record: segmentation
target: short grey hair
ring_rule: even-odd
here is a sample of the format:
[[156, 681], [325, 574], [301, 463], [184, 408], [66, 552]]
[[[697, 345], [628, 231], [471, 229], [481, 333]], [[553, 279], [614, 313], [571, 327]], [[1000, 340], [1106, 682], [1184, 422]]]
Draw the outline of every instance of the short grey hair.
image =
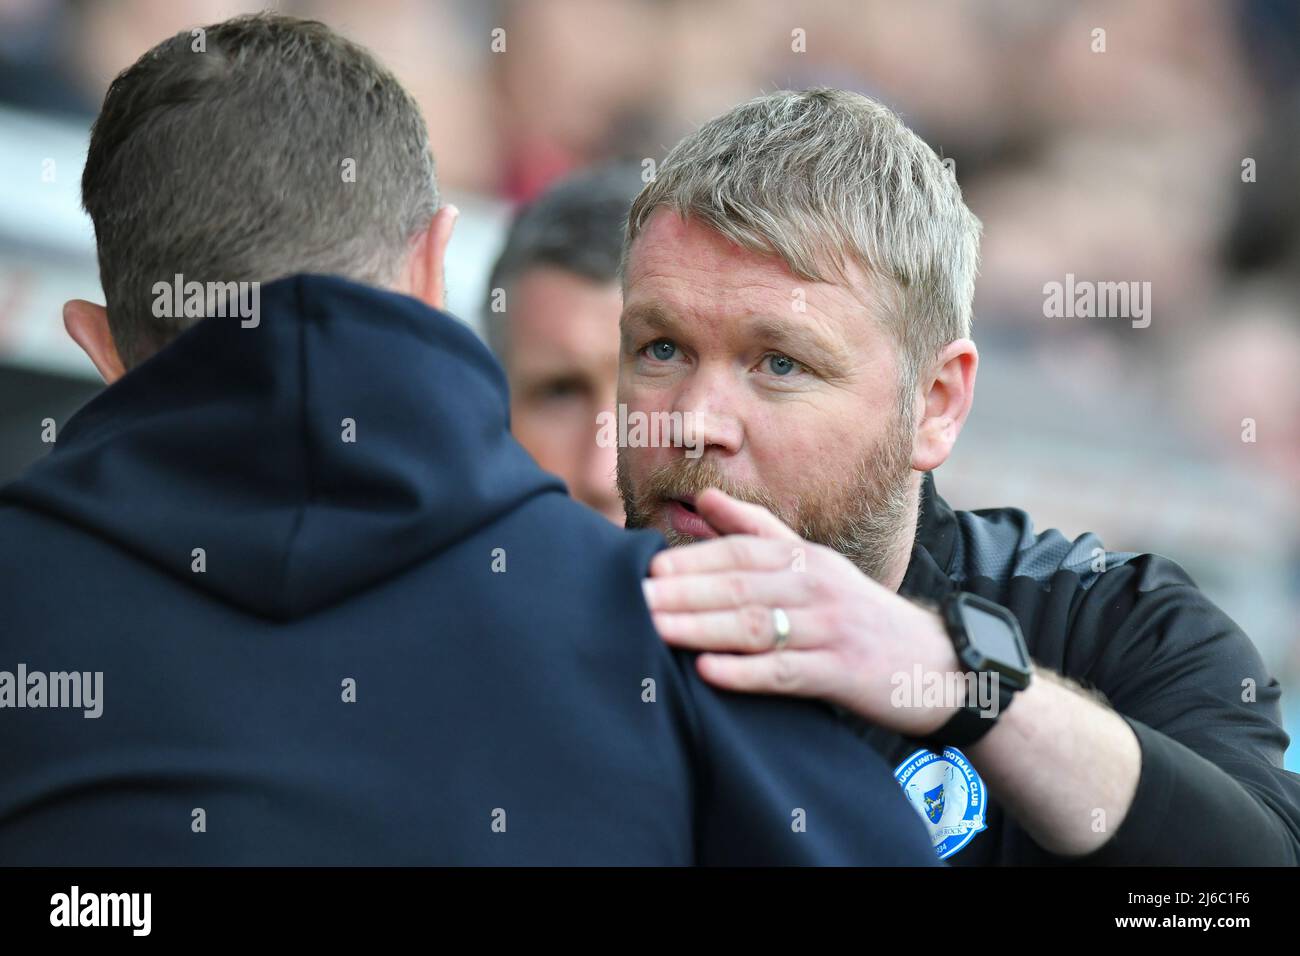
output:
[[666, 206], [685, 218], [698, 220], [746, 249], [779, 256], [796, 276], [811, 281], [846, 281], [846, 264], [855, 263], [872, 276], [889, 280], [883, 287], [862, 291], [883, 300], [886, 325], [900, 350], [900, 398], [909, 409], [921, 372], [947, 343], [970, 335], [981, 223], [964, 204], [954, 173], [890, 108], [859, 93], [820, 88], [801, 92], [781, 91], [757, 97], [702, 125], [673, 148], [630, 209], [623, 253], [623, 276], [631, 247], [655, 209]]

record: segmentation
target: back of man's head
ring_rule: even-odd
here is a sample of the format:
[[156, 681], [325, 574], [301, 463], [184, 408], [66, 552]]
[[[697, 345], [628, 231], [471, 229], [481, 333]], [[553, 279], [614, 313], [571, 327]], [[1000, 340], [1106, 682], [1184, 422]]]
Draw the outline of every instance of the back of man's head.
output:
[[395, 78], [366, 51], [320, 23], [260, 13], [179, 34], [157, 45], [113, 81], [94, 126], [82, 183], [83, 203], [93, 222], [112, 335], [124, 365], [129, 369], [161, 348], [198, 318], [154, 316], [153, 284], [182, 275], [186, 283], [264, 282], [298, 272], [330, 273], [378, 285], [390, 284], [402, 269], [412, 239], [429, 226], [439, 203], [426, 127], [416, 104]]

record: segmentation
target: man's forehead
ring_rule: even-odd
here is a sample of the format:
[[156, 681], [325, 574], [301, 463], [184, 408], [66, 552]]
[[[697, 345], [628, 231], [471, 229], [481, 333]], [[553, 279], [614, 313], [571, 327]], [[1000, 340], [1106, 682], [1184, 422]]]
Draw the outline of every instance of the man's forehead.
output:
[[861, 297], [844, 284], [804, 279], [795, 275], [780, 256], [747, 250], [699, 220], [682, 218], [672, 209], [656, 209], [629, 251], [623, 325], [633, 322], [656, 327], [684, 321], [743, 321], [748, 329], [760, 332], [784, 325], [809, 328], [846, 344], [874, 337], [879, 327], [872, 320], [875, 310], [865, 305]]
[[734, 242], [712, 227], [696, 218], [683, 218], [673, 209], [662, 207], [654, 211], [629, 250], [627, 274], [629, 285], [644, 277], [672, 276], [679, 273], [728, 270], [720, 278], [740, 270], [796, 280], [780, 256], [755, 252]]
[[589, 327], [612, 326], [620, 313], [622, 301], [621, 291], [616, 281], [599, 282], [558, 266], [542, 265], [526, 269], [515, 282], [512, 291], [512, 324], [517, 327], [533, 326], [548, 335], [569, 332], [578, 335], [589, 335]]
[[619, 318], [621, 310], [621, 293], [616, 282], [599, 283], [557, 267], [543, 266], [528, 269], [516, 281], [511, 292], [510, 335], [512, 346], [511, 351], [519, 362], [525, 362], [529, 356], [563, 354], [581, 356], [594, 355], [603, 359], [617, 352]]

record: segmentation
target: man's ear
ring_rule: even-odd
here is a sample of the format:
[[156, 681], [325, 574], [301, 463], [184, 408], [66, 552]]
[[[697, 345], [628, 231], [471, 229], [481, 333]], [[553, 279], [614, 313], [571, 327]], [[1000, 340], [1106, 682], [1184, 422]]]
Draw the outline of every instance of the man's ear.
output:
[[109, 325], [106, 307], [84, 300], [70, 300], [63, 305], [63, 317], [65, 328], [69, 335], [88, 356], [107, 385], [111, 385], [125, 374], [125, 369], [117, 350]]
[[402, 282], [402, 290], [437, 310], [445, 308], [446, 291], [445, 268], [446, 253], [459, 211], [454, 205], [444, 205], [435, 215], [427, 229], [418, 236], [413, 242]]
[[930, 471], [942, 464], [949, 456], [971, 407], [978, 365], [978, 354], [975, 344], [969, 339], [963, 338], [952, 342], [939, 354], [931, 377], [921, 396], [924, 405], [920, 413], [913, 445], [912, 468], [918, 471]]

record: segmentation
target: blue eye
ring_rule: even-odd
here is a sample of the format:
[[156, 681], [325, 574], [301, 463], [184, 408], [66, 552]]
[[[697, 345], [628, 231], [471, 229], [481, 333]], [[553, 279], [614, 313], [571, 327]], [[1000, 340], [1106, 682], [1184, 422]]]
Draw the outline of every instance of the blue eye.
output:
[[649, 348], [651, 356], [660, 361], [668, 361], [676, 354], [676, 347], [674, 343], [669, 340], [660, 339], [651, 344]]
[[791, 373], [797, 367], [797, 363], [792, 359], [786, 356], [778, 354], [774, 354], [768, 357], [768, 362], [769, 370], [774, 374], [780, 376], [785, 376]]

